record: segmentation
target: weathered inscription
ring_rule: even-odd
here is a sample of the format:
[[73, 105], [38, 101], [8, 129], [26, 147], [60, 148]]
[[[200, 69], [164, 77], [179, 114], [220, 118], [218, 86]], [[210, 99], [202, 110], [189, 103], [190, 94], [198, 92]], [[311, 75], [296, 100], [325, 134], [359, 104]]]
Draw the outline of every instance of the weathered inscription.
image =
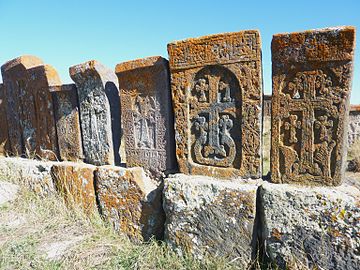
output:
[[354, 29], [350, 27], [317, 30], [300, 33], [274, 35], [272, 44], [273, 62], [273, 93], [272, 116], [272, 153], [271, 168], [272, 182], [313, 182], [328, 185], [337, 185], [341, 182], [343, 171], [343, 164], [346, 158], [346, 137], [351, 79], [354, 38]]
[[222, 34], [172, 43], [168, 45], [172, 83], [173, 100], [176, 122], [176, 133], [177, 157], [181, 173], [198, 174], [227, 178], [239, 176], [246, 177], [261, 177], [261, 117], [262, 95], [260, 37], [258, 31], [242, 31], [244, 32]]

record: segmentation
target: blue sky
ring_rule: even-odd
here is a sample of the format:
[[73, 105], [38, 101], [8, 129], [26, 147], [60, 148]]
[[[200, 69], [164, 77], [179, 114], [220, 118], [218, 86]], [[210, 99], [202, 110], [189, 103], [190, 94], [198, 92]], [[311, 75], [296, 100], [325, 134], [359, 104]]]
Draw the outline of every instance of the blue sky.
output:
[[[271, 94], [271, 56], [270, 47], [272, 35], [276, 33], [289, 32], [340, 25], [354, 25], [360, 32], [360, 0], [348, 0], [336, 1], [332, 0], [278, 1], [274, 0], [264, 1], [235, 1], [223, 0], [213, 1], [209, 0], [191, 1], [155, 1], [67, 0], [58, 1], [30, 0], [0, 0], [0, 24], [1, 28], [0, 49], [0, 64], [23, 54], [30, 54], [38, 56], [57, 69], [64, 83], [72, 82], [68, 74], [68, 67], [92, 59], [96, 59], [111, 68], [123, 61], [155, 55], [167, 56], [166, 45], [171, 41], [210, 34], [248, 29], [259, 29], [262, 37], [264, 88], [266, 94]], [[351, 103], [360, 103], [360, 47], [356, 51], [352, 98]]]

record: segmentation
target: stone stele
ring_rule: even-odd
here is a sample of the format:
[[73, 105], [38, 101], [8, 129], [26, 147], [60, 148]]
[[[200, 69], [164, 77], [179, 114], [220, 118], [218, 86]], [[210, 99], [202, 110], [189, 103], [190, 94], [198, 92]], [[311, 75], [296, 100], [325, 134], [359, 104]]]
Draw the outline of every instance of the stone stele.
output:
[[96, 205], [96, 200], [94, 186], [94, 173], [96, 166], [91, 165], [82, 163], [66, 162], [58, 162], [53, 165], [51, 169], [51, 173], [54, 181], [55, 186], [57, 190], [64, 198], [66, 202], [69, 206], [74, 206], [79, 205], [83, 208], [86, 213], [91, 214], [97, 210]]
[[172, 96], [175, 115], [175, 129], [176, 153], [180, 171], [186, 174], [197, 174], [225, 178], [240, 177], [260, 177], [262, 173], [261, 162], [261, 129], [262, 95], [261, 48], [259, 31], [250, 30], [234, 33], [228, 33], [208, 36], [176, 42], [168, 44], [168, 49], [170, 61]]
[[66, 85], [55, 86], [51, 87], [52, 97], [53, 97], [55, 117], [58, 140], [59, 149], [61, 160], [76, 161], [83, 159], [83, 151], [82, 146], [80, 122], [79, 115], [79, 107], [78, 103], [77, 92], [75, 84], [64, 84]]
[[174, 169], [176, 163], [175, 152], [173, 117], [171, 101], [170, 82], [168, 66], [168, 61], [162, 57], [156, 56], [132, 61], [119, 64], [116, 67], [116, 73], [119, 79], [119, 83], [121, 106], [121, 118], [125, 140], [126, 161], [127, 167], [134, 167], [138, 166], [142, 167], [153, 175], [158, 176], [162, 173]]
[[10, 147], [9, 140], [8, 132], [7, 115], [6, 97], [5, 88], [3, 84], [0, 84], [0, 155], [7, 155], [10, 149], [8, 148]]
[[262, 253], [266, 254], [275, 267], [270, 269], [344, 269], [353, 270], [360, 269], [360, 195], [360, 191], [353, 186], [343, 184], [338, 187], [307, 187], [296, 185], [264, 183], [259, 189], [258, 206], [261, 227], [261, 242], [265, 249]]
[[[69, 68], [71, 78], [75, 81], [78, 93], [83, 146], [85, 162], [96, 165], [114, 164], [117, 156], [119, 160], [119, 149], [120, 143], [116, 144], [113, 139], [111, 109], [109, 100], [106, 92], [115, 90], [118, 98], [118, 83], [115, 73], [96, 61], [92, 60]], [[116, 120], [120, 123], [120, 111]], [[117, 140], [120, 142], [120, 135]]]
[[347, 140], [348, 119], [355, 40], [355, 29], [351, 27], [338, 27], [294, 33], [273, 35], [272, 46], [273, 78], [272, 117], [271, 174], [272, 181], [276, 183], [286, 183], [290, 182], [309, 183], [324, 185], [339, 185], [342, 180], [345, 168]]
[[7, 114], [8, 122], [12, 125], [9, 131], [9, 139], [12, 154], [19, 155], [25, 155], [29, 157], [37, 156], [43, 158], [56, 160], [58, 152], [55, 123], [51, 96], [49, 88], [52, 85], [60, 84], [60, 80], [56, 71], [50, 65], [44, 65], [40, 59], [34, 56], [22, 56], [6, 63], [1, 67], [4, 83], [6, 89], [7, 109]]
[[204, 176], [190, 176], [182, 174], [177, 174], [165, 179], [165, 184], [163, 194], [163, 206], [166, 214], [165, 235], [165, 241], [176, 250], [181, 253], [185, 252], [193, 254], [197, 258], [202, 258], [205, 256], [218, 256], [225, 257], [231, 260], [236, 258], [242, 269], [249, 269], [252, 259], [255, 244], [253, 241], [256, 207], [256, 195], [259, 182], [254, 180], [247, 183], [228, 180], [224, 181]]
[[157, 239], [162, 239], [164, 223], [165, 218], [161, 203], [162, 197], [162, 186], [146, 175], [143, 169], [139, 167], [129, 168], [124, 168], [112, 166], [103, 166], [98, 168], [95, 174], [95, 189], [100, 210], [103, 217], [113, 224], [115, 230], [125, 234], [132, 239], [138, 241], [148, 240], [153, 236]]

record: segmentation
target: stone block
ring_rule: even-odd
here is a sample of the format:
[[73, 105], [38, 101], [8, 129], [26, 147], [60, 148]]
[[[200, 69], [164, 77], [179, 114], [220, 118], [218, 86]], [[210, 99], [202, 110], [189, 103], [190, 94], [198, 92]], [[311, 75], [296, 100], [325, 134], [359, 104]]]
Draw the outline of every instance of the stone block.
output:
[[55, 188], [52, 180], [51, 173], [51, 169], [53, 162], [42, 161], [20, 158], [4, 157], [0, 157], [0, 179], [23, 185], [28, 188], [32, 191], [41, 196], [46, 196], [56, 193]]
[[54, 105], [55, 118], [58, 141], [60, 156], [62, 160], [71, 161], [77, 161], [83, 159], [83, 151], [82, 146], [80, 122], [79, 113], [79, 109], [76, 86], [73, 84], [67, 84], [65, 85], [55, 86], [51, 87], [51, 89]]
[[[82, 137], [84, 156], [85, 162], [96, 165], [112, 165], [116, 163], [120, 163], [120, 157], [119, 153], [120, 145], [120, 105], [118, 89], [118, 81], [114, 72], [93, 59], [92, 61], [70, 67], [69, 72], [77, 87], [79, 103], [81, 128], [82, 128]], [[108, 98], [110, 95], [112, 98]]]
[[163, 195], [164, 199], [163, 206], [166, 214], [165, 235], [165, 241], [178, 251], [192, 253], [195, 257], [201, 258], [206, 255], [211, 256], [218, 256], [225, 257], [231, 260], [236, 258], [243, 268], [247, 269], [250, 265], [252, 261], [255, 244], [253, 238], [255, 222], [256, 206], [256, 193], [260, 182], [255, 180], [245, 181], [231, 180], [224, 181], [204, 176], [189, 176], [181, 174], [177, 174], [165, 179], [165, 183]]
[[54, 183], [57, 190], [64, 198], [67, 204], [71, 206], [76, 205], [81, 205], [85, 212], [89, 214], [93, 213], [97, 210], [96, 203], [96, 199], [94, 187], [94, 173], [96, 166], [91, 165], [87, 164], [70, 162], [58, 162], [53, 165], [51, 171]]
[[180, 172], [187, 174], [197, 174], [225, 178], [248, 177], [259, 178], [262, 174], [261, 157], [262, 90], [261, 52], [260, 35], [258, 31], [250, 30], [241, 32], [213, 35], [176, 42], [168, 44], [169, 60], [170, 65], [172, 94], [175, 117], [175, 129], [176, 151]]
[[305, 187], [296, 185], [264, 183], [259, 189], [259, 214], [262, 231], [261, 238], [264, 248], [264, 252], [274, 264], [281, 269], [360, 269], [360, 191], [355, 187], [344, 184], [338, 187]]
[[103, 166], [98, 168], [95, 174], [95, 188], [101, 213], [105, 219], [112, 223], [116, 231], [126, 234], [132, 239], [137, 241], [148, 240], [153, 236], [157, 239], [161, 239], [163, 235], [164, 215], [161, 203], [162, 189], [161, 185], [147, 176], [142, 168], [124, 168], [112, 166]]
[[165, 172], [173, 171], [176, 166], [174, 132], [173, 115], [171, 102], [170, 81], [168, 64], [167, 60], [159, 56], [156, 56], [122, 63], [116, 66], [116, 73], [118, 77], [121, 100], [121, 118], [125, 140], [126, 161], [127, 167], [142, 167], [157, 179]]
[[337, 27], [293, 33], [278, 34], [273, 36], [272, 44], [273, 82], [272, 111], [272, 126], [271, 169], [272, 181], [276, 183], [287, 183], [294, 182], [333, 186], [340, 185], [344, 176], [347, 146], [347, 138], [348, 120], [355, 40], [355, 27]]

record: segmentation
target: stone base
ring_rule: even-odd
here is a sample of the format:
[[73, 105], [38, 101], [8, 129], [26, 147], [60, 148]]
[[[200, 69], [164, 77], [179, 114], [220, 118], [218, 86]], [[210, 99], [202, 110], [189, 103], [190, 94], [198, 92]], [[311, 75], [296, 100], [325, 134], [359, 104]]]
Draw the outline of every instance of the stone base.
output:
[[181, 253], [182, 251], [189, 252], [201, 259], [204, 255], [228, 257], [230, 259], [237, 258], [244, 268], [248, 267], [251, 262], [254, 245], [252, 240], [255, 221], [256, 203], [256, 195], [258, 186], [260, 181], [248, 180], [250, 181], [223, 181], [204, 176], [189, 176], [181, 174], [177, 174], [165, 179], [164, 191], [164, 202], [163, 204], [166, 215], [165, 234], [165, 239], [168, 244]]
[[93, 213], [96, 209], [96, 199], [94, 187], [94, 172], [96, 167], [92, 165], [82, 163], [66, 162], [61, 162], [53, 165], [51, 170], [55, 186], [58, 192], [64, 197], [66, 202], [71, 205], [74, 204], [81, 205], [86, 213]]
[[158, 239], [161, 239], [163, 235], [164, 215], [161, 203], [162, 186], [152, 180], [147, 176], [142, 168], [125, 168], [110, 166], [101, 166], [95, 173], [96, 185], [96, 192], [101, 214], [113, 224], [116, 230], [124, 233], [134, 240], [148, 240], [153, 236]]
[[52, 166], [55, 162], [47, 162], [29, 159], [13, 157], [0, 157], [0, 179], [16, 183], [22, 184], [28, 187], [37, 194], [41, 196], [46, 196], [55, 193], [55, 188], [52, 179], [50, 171]]
[[259, 213], [262, 231], [261, 236], [265, 253], [274, 264], [282, 269], [360, 269], [360, 192], [356, 187], [343, 184], [339, 187], [305, 187], [292, 185], [264, 183], [260, 188], [259, 195]]

